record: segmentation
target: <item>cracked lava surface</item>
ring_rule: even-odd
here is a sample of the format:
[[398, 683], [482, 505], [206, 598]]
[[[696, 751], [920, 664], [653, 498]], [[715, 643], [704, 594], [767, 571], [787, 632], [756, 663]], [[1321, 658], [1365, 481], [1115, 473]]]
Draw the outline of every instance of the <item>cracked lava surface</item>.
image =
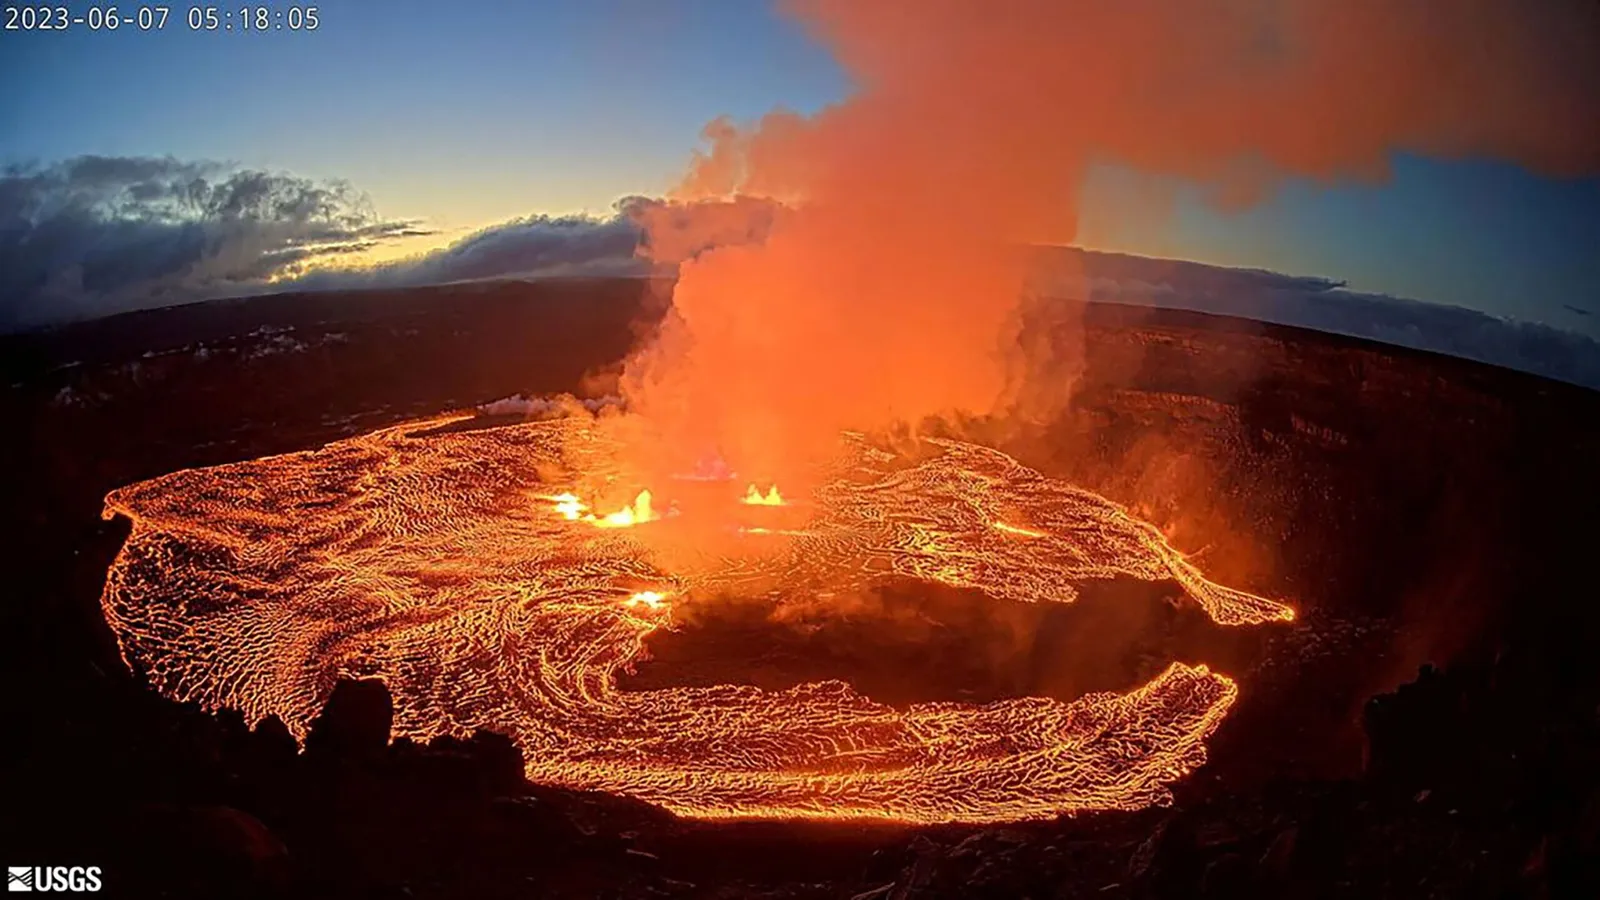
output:
[[[1167, 802], [1170, 785], [1205, 761], [1205, 741], [1238, 696], [1234, 681], [1201, 665], [1175, 664], [1129, 693], [888, 707], [833, 679], [772, 691], [737, 684], [623, 692], [616, 676], [643, 657], [650, 633], [672, 626], [673, 604], [690, 596], [867, 590], [890, 579], [921, 579], [1019, 601], [1072, 603], [1075, 583], [1117, 576], [1175, 580], [1218, 624], [1241, 625], [1293, 619], [1290, 606], [1209, 582], [1154, 528], [1108, 500], [1030, 470], [999, 451], [959, 441], [931, 441], [917, 460], [895, 457], [848, 433], [829, 475], [811, 495], [780, 506], [774, 488], [731, 534], [700, 553], [666, 552], [645, 531], [680, 527], [673, 515], [611, 527], [576, 516], [571, 499], [615, 469], [616, 446], [585, 416], [476, 430], [440, 430], [452, 417], [388, 428], [310, 451], [174, 473], [119, 489], [106, 497], [105, 516], [128, 516], [133, 532], [110, 569], [101, 604], [125, 657], [169, 697], [242, 710], [251, 722], [275, 713], [301, 737], [339, 677], [381, 677], [395, 697], [395, 734], [421, 740], [483, 728], [512, 735], [535, 782], [633, 796], [685, 816], [707, 818], [877, 818], [920, 823], [1010, 821]], [[743, 486], [727, 483], [728, 504], [738, 506]]]

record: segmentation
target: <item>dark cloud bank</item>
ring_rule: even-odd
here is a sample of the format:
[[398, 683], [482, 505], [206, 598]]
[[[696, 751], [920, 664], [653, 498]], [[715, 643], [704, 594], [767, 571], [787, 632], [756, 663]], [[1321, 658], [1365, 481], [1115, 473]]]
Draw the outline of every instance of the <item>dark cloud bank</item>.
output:
[[260, 290], [269, 279], [292, 274], [318, 262], [366, 250], [386, 240], [419, 233], [415, 223], [380, 219], [363, 196], [342, 182], [317, 183], [296, 176], [171, 159], [86, 156], [46, 166], [12, 165], [0, 171], [0, 329], [8, 330]]
[[[342, 182], [321, 183], [285, 174], [171, 159], [86, 156], [46, 166], [12, 166], [0, 171], [0, 331], [13, 331], [144, 308], [270, 291], [401, 287], [478, 279], [580, 275], [643, 275], [661, 271], [638, 253], [647, 241], [655, 260], [687, 259], [708, 246], [758, 241], [781, 209], [766, 201], [740, 200], [685, 207], [646, 197], [623, 198], [609, 217], [531, 216], [490, 227], [436, 251], [372, 268], [339, 270], [325, 265], [403, 237], [428, 233], [415, 222], [381, 218], [361, 194]], [[1541, 324], [1503, 320], [1474, 310], [1345, 290], [1339, 282], [1123, 255], [1052, 249], [1040, 252], [1036, 289], [1085, 293], [1093, 300], [1188, 309], [1311, 328], [1476, 359], [1600, 389], [1600, 344], [1586, 336]]]

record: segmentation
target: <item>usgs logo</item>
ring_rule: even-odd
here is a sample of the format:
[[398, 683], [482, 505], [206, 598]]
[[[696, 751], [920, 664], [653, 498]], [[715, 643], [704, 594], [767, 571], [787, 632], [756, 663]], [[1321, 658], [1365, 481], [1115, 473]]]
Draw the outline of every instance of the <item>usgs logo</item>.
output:
[[27, 867], [8, 866], [7, 890], [13, 892], [95, 892], [101, 889], [100, 867], [31, 866]]

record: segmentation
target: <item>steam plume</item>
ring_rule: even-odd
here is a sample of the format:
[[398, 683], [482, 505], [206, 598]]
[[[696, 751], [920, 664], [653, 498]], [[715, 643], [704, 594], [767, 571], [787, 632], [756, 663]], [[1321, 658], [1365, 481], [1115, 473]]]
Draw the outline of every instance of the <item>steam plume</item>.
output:
[[1514, 0], [1211, 0], [1019, 0], [995, 5], [953, 0], [797, 0], [784, 7], [830, 47], [859, 87], [852, 97], [809, 118], [778, 110], [751, 127], [715, 120], [676, 195], [681, 200], [756, 196], [781, 201], [790, 209], [773, 219], [764, 243], [712, 249], [682, 264], [671, 316], [656, 343], [629, 363], [628, 401], [683, 453], [719, 449], [752, 476], [773, 474], [818, 449], [839, 427], [862, 427], [954, 409], [987, 410], [1008, 401], [1006, 354], [1026, 273], [1018, 244], [1071, 242], [1080, 182], [1088, 165], [1105, 160], [1201, 182], [1224, 204], [1249, 204], [1288, 174], [1326, 179], [1383, 177], [1387, 154], [1400, 150], [1447, 156], [1493, 155], [1558, 175], [1600, 168], [1600, 4], [1580, 2], [1521, 3]]

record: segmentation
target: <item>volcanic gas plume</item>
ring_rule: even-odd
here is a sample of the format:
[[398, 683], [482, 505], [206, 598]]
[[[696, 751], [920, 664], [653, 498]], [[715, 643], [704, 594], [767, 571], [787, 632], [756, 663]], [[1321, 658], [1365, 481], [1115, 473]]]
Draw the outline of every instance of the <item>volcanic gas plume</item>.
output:
[[[852, 95], [810, 117], [777, 110], [751, 126], [716, 120], [676, 196], [683, 203], [644, 212], [653, 255], [682, 265], [669, 318], [658, 340], [629, 362], [629, 405], [650, 420], [652, 439], [639, 442], [639, 465], [716, 451], [753, 477], [793, 481], [785, 472], [824, 452], [838, 428], [867, 429], [953, 410], [1018, 410], [1046, 416], [1068, 396], [1070, 384], [1022, 384], [1015, 309], [1025, 283], [1023, 244], [1074, 241], [1081, 183], [1091, 163], [1106, 162], [1206, 185], [1217, 202], [1237, 206], [1259, 199], [1284, 177], [1382, 178], [1390, 152], [1495, 156], [1558, 174], [1594, 172], [1600, 156], [1600, 5], [1586, 0], [1281, 0], [1007, 0], [793, 0], [781, 6], [832, 51], [854, 82]], [[695, 251], [739, 231], [728, 224], [737, 211], [759, 210], [761, 240]], [[1044, 349], [1073, 361], [1071, 340]], [[691, 238], [697, 205], [706, 241]], [[778, 216], [751, 199], [781, 202]]]
[[[620, 478], [616, 446], [586, 415], [486, 430], [428, 430], [450, 419], [396, 427], [300, 453], [162, 476], [112, 493], [105, 511], [131, 518], [134, 531], [109, 574], [102, 605], [126, 656], [167, 695], [284, 720], [301, 735], [339, 676], [379, 676], [396, 696], [396, 733], [420, 739], [487, 728], [514, 736], [536, 781], [635, 796], [685, 815], [708, 817], [879, 817], [921, 822], [1033, 819], [1081, 809], [1138, 808], [1167, 797], [1167, 786], [1204, 760], [1203, 741], [1235, 701], [1235, 683], [1202, 665], [1174, 664], [1150, 683], [1125, 695], [1092, 694], [1070, 702], [1028, 697], [980, 705], [939, 702], [892, 709], [835, 680], [775, 691], [739, 686], [619, 691], [616, 675], [642, 657], [649, 634], [672, 623], [674, 604], [731, 595], [779, 598], [865, 590], [893, 579], [937, 582], [1023, 602], [1073, 602], [1077, 583], [1120, 576], [1175, 581], [1220, 624], [1240, 625], [1293, 618], [1288, 606], [1209, 582], [1151, 527], [1112, 502], [1032, 472], [999, 451], [956, 441], [925, 442], [925, 454], [907, 459], [845, 434], [817, 490], [803, 498], [760, 492], [761, 503], [740, 503], [754, 489], [734, 481], [683, 481], [614, 514], [588, 512], [582, 493]], [[725, 526], [725, 540], [684, 545], [652, 539], [689, 525], [698, 514]]]

